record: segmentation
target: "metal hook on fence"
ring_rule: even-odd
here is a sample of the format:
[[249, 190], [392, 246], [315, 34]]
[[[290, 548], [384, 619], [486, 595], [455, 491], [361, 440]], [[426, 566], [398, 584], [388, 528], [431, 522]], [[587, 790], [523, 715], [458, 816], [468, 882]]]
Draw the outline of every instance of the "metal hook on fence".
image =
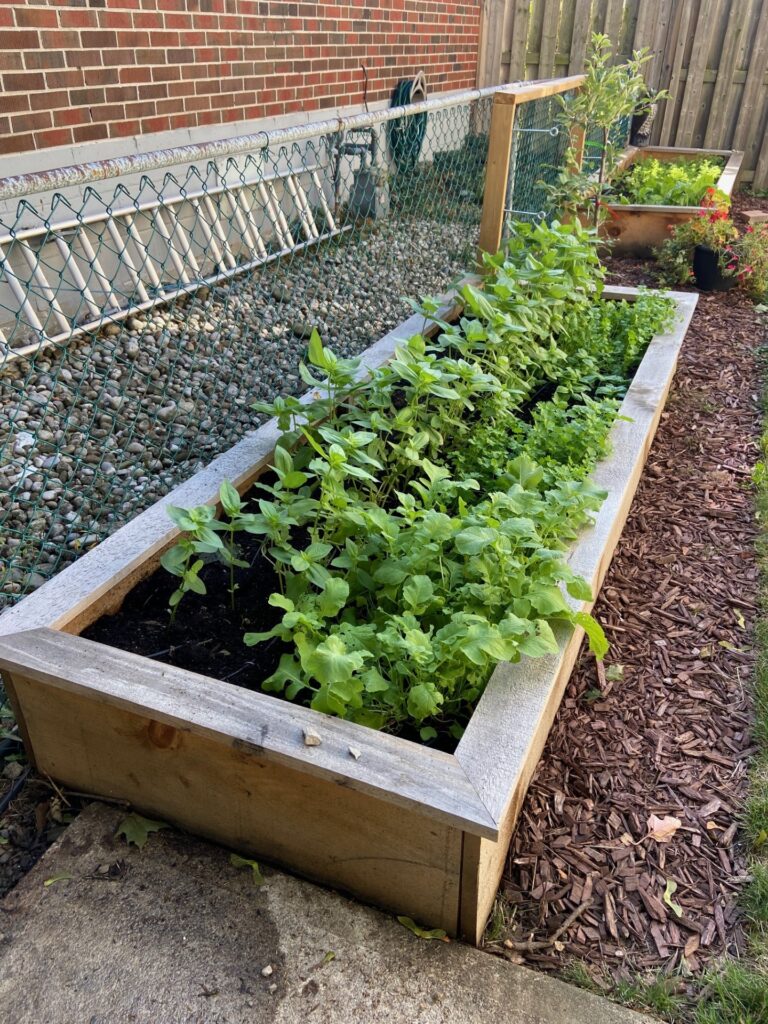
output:
[[545, 219], [547, 215], [545, 211], [541, 210], [537, 211], [528, 211], [505, 207], [504, 214], [513, 214], [519, 216], [524, 216], [533, 218], [535, 220], [541, 221]]
[[560, 133], [560, 127], [556, 125], [546, 128], [521, 128], [517, 127], [513, 128], [513, 133], [544, 133], [548, 134], [552, 137], [557, 137]]

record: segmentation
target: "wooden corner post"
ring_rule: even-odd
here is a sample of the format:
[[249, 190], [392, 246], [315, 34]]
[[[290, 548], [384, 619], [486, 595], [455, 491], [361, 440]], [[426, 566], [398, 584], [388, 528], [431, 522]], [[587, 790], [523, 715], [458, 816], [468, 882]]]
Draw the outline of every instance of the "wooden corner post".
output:
[[491, 117], [485, 186], [479, 240], [479, 260], [484, 252], [494, 254], [501, 248], [511, 156], [512, 137], [517, 101], [513, 93], [497, 92], [494, 96]]

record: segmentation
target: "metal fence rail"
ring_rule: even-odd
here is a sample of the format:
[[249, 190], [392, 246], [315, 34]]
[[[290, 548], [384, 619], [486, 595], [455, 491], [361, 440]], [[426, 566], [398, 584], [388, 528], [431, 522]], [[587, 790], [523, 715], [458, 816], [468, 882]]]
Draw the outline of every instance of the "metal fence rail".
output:
[[[12, 214], [0, 220], [0, 605], [13, 602], [230, 445], [258, 422], [252, 403], [304, 389], [297, 369], [313, 327], [344, 356], [359, 352], [410, 314], [406, 299], [442, 292], [475, 261], [484, 196], [493, 88], [402, 107], [239, 138], [0, 181], [0, 202], [18, 201]], [[556, 174], [563, 140], [554, 133], [554, 106], [548, 96], [529, 100], [512, 151], [513, 185], [508, 204], [519, 218], [540, 218], [546, 208], [540, 181]]]

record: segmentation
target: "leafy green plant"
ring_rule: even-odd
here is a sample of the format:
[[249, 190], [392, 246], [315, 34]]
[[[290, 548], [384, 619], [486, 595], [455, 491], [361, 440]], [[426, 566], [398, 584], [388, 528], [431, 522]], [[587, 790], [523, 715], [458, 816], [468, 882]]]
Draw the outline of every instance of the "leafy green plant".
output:
[[[464, 313], [457, 323], [436, 322], [438, 332], [431, 341], [418, 334], [397, 348], [391, 361], [364, 376], [358, 360], [340, 360], [313, 335], [301, 374], [312, 389], [308, 402], [283, 399], [260, 409], [276, 416], [283, 433], [274, 455], [275, 481], [254, 487], [256, 512], [235, 493], [221, 493], [221, 517], [199, 509], [170, 512], [185, 533], [162, 563], [182, 579], [173, 607], [198, 579], [197, 562], [212, 558], [236, 565], [236, 534], [242, 530], [260, 537], [264, 554], [273, 564], [279, 585], [269, 602], [281, 615], [273, 629], [244, 635], [249, 646], [276, 640], [287, 646], [278, 667], [262, 686], [319, 710], [380, 729], [418, 728], [426, 741], [445, 731], [458, 738], [496, 663], [556, 652], [556, 628], [582, 626], [598, 657], [608, 649], [601, 628], [580, 606], [591, 599], [590, 588], [569, 569], [563, 551], [605, 497], [586, 477], [601, 455], [632, 365], [669, 311], [669, 304], [643, 296], [637, 310], [609, 314], [600, 298], [602, 272], [595, 253], [596, 235], [575, 224], [521, 225], [504, 253], [487, 259], [489, 271], [482, 290], [465, 284], [459, 297]], [[501, 474], [476, 443], [478, 436], [492, 440]], [[552, 400], [538, 400], [543, 387], [554, 391]], [[435, 304], [427, 302], [422, 312], [434, 318]]]
[[[680, 158], [668, 161], [661, 161], [653, 157], [647, 157], [635, 162], [615, 178], [616, 201], [629, 204], [698, 206], [708, 192], [712, 193], [722, 171], [722, 160], [707, 158]], [[720, 194], [727, 202], [727, 197]]]

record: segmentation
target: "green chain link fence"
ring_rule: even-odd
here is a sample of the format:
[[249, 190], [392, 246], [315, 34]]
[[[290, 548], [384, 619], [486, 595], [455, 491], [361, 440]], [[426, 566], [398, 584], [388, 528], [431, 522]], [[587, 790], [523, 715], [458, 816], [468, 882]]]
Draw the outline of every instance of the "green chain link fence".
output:
[[[36, 587], [229, 446], [258, 423], [252, 402], [303, 389], [297, 370], [312, 329], [344, 356], [358, 353], [410, 315], [406, 299], [445, 292], [456, 278], [474, 266], [482, 202], [492, 96], [486, 92], [388, 121], [374, 114], [332, 131], [286, 130], [283, 143], [268, 134], [250, 152], [85, 187], [64, 186], [53, 196], [24, 198], [0, 224], [0, 609]], [[541, 181], [553, 177], [564, 152], [563, 134], [553, 134], [556, 104], [548, 98], [525, 105], [517, 127], [509, 203], [513, 218], [535, 219], [547, 212]]]

